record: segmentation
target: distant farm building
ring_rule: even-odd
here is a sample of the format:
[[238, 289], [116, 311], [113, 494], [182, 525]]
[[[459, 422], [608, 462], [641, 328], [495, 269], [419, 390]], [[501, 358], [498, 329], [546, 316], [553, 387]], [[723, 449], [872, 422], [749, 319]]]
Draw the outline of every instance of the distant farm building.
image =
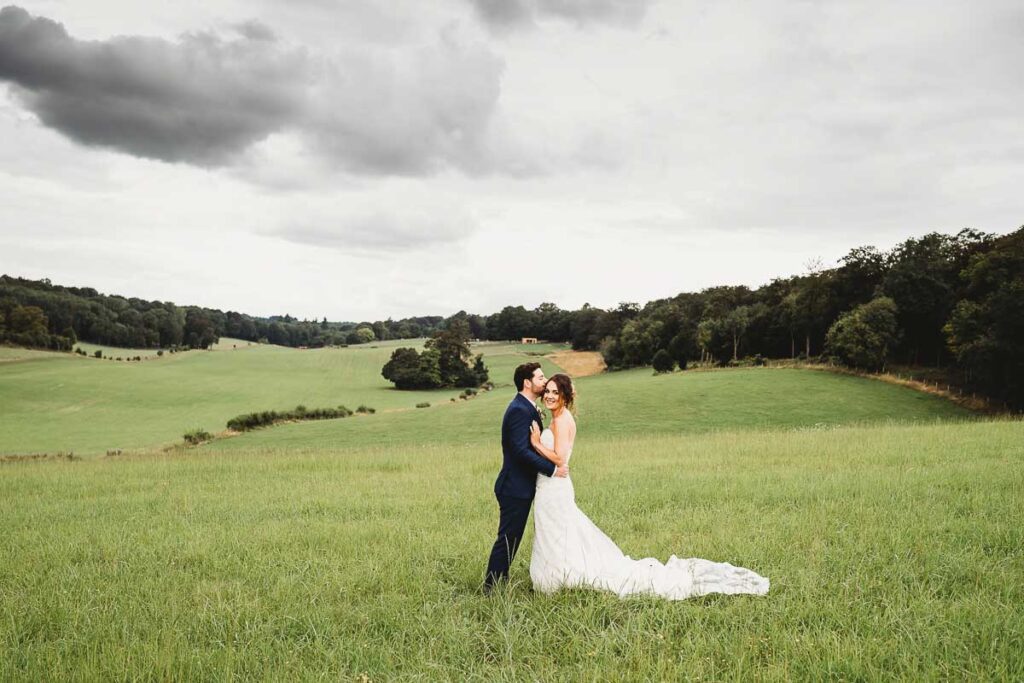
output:
[[524, 337], [520, 340], [522, 344], [534, 344], [538, 343], [538, 339], [534, 337]]

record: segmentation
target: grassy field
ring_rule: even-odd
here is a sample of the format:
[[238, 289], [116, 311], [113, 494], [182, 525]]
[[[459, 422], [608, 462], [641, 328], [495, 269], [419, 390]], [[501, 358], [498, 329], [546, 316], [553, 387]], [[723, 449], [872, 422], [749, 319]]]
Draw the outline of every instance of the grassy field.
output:
[[[950, 402], [930, 395], [868, 379], [809, 370], [756, 368], [706, 372], [687, 372], [653, 376], [648, 368], [582, 378], [576, 382], [580, 396], [578, 409], [579, 441], [583, 446], [591, 439], [642, 434], [689, 434], [720, 430], [815, 428], [854, 424], [975, 419], [972, 414]], [[446, 404], [388, 415], [386, 421], [374, 418], [297, 423], [254, 432], [203, 446], [209, 450], [295, 449], [377, 445], [395, 447], [425, 442], [489, 444], [493, 450], [502, 412], [513, 394], [507, 387], [455, 405]]]
[[57, 354], [52, 352], [16, 347], [0, 346], [0, 363], [20, 362], [30, 360], [41, 360], [50, 359], [64, 354]]
[[[82, 349], [90, 358], [96, 350], [101, 350], [104, 357], [131, 357], [140, 356], [144, 358], [155, 358], [159, 356], [159, 349], [135, 349], [94, 344], [86, 342], [77, 342], [75, 346]], [[214, 344], [209, 349], [217, 351], [250, 349], [262, 346], [256, 342], [226, 337], [222, 337]], [[168, 351], [164, 350], [164, 355], [168, 355]]]
[[495, 453], [458, 443], [209, 454], [201, 449], [187, 454], [7, 465], [0, 470], [0, 553], [0, 679], [49, 680], [203, 679], [370, 680], [1020, 680], [1024, 675], [1024, 533], [1020, 493], [1024, 488], [1024, 426], [1019, 422], [940, 424], [593, 438], [577, 449], [573, 474], [581, 507], [632, 556], [701, 556], [747, 566], [772, 579], [767, 598], [713, 596], [677, 603], [575, 590], [548, 597], [528, 591], [527, 551], [515, 562], [510, 589], [488, 600], [477, 591], [497, 518], [490, 486], [497, 466]]
[[[344, 405], [352, 409], [364, 404], [379, 410], [414, 407], [418, 402], [446, 402], [460, 391], [398, 392], [379, 373], [395, 347], [423, 345], [415, 340], [333, 349], [300, 350], [267, 345], [239, 347], [229, 352], [193, 351], [129, 363], [86, 358], [71, 354], [2, 350], [17, 362], [0, 363], [0, 454], [72, 451], [78, 454], [104, 453], [109, 449], [134, 449], [158, 446], [179, 440], [185, 431], [199, 427], [214, 433], [223, 430], [227, 420], [239, 414], [256, 411], [290, 409], [301, 403], [311, 408]], [[531, 357], [523, 354], [519, 345], [491, 345], [484, 348], [495, 382], [510, 384], [513, 367]], [[552, 373], [558, 367], [545, 360], [545, 368]], [[115, 355], [133, 350], [112, 350]]]
[[[419, 345], [423, 342], [395, 341], [338, 349], [294, 349], [226, 340], [221, 351], [193, 351], [128, 363], [85, 358], [75, 355], [2, 349], [10, 362], [0, 362], [0, 454], [72, 452], [82, 455], [101, 454], [111, 449], [133, 450], [158, 448], [179, 441], [184, 432], [198, 428], [217, 434], [233, 416], [254, 411], [291, 409], [300, 403], [310, 408], [367, 405], [379, 410], [377, 417], [283, 426], [225, 442], [224, 448], [420, 442], [435, 432], [457, 434], [457, 439], [481, 441], [493, 438], [492, 427], [507, 400], [513, 367], [528, 360], [541, 360], [548, 375], [560, 369], [542, 354], [565, 349], [559, 345], [480, 344], [473, 350], [483, 352], [498, 390], [453, 407], [450, 403], [460, 391], [399, 392], [380, 376], [380, 369], [398, 345]], [[864, 379], [793, 369], [747, 369], [712, 373], [689, 372], [653, 377], [648, 369], [581, 378], [580, 418], [591, 436], [641, 432], [670, 433], [773, 426], [785, 427], [869, 422], [969, 418], [969, 413], [933, 396]], [[381, 411], [404, 411], [385, 427], [379, 421]], [[422, 402], [432, 403], [429, 410], [414, 410]]]
[[[1021, 680], [1024, 676], [1024, 507], [1024, 422], [981, 419], [940, 398], [881, 382], [811, 370], [759, 368], [653, 376], [648, 369], [580, 378], [579, 428], [573, 475], [580, 506], [633, 557], [699, 556], [749, 567], [772, 580], [767, 598], [713, 596], [677, 603], [575, 590], [546, 597], [528, 590], [529, 534], [507, 590], [485, 599], [478, 590], [498, 516], [491, 489], [500, 461], [497, 433], [513, 366], [548, 350], [516, 345], [481, 345], [500, 388], [468, 401], [448, 401], [458, 392], [394, 392], [378, 374], [395, 343], [343, 349], [299, 351], [268, 346], [182, 354], [138, 363], [105, 362], [53, 354], [18, 356], [0, 364], [0, 452], [115, 445], [133, 438], [143, 449], [138, 455], [0, 464], [0, 680], [257, 679], [288, 680]], [[188, 449], [158, 450], [192, 424], [218, 428], [236, 412], [301, 404], [310, 406], [366, 403], [381, 409], [376, 415], [278, 426]]]

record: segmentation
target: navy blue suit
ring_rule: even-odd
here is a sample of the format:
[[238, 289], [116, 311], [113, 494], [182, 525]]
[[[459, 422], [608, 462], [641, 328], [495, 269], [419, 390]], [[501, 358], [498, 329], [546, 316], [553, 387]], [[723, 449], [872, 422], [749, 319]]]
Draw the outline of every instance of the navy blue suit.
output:
[[490, 556], [484, 587], [488, 589], [499, 579], [507, 579], [511, 562], [514, 558], [523, 536], [536, 488], [536, 476], [538, 472], [551, 477], [557, 468], [552, 462], [539, 455], [532, 447], [530, 441], [530, 425], [536, 421], [543, 429], [543, 421], [535, 405], [518, 392], [505, 412], [502, 425], [503, 466], [495, 482], [494, 491], [499, 505], [500, 515], [498, 534]]

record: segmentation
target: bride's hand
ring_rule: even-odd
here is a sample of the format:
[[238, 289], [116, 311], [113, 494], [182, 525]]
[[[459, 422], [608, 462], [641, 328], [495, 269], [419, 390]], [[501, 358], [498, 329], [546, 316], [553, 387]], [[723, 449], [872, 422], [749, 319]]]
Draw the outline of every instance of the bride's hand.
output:
[[530, 434], [531, 444], [535, 446], [540, 445], [541, 441], [540, 440], [541, 433], [538, 424], [535, 422], [531, 422], [530, 430]]

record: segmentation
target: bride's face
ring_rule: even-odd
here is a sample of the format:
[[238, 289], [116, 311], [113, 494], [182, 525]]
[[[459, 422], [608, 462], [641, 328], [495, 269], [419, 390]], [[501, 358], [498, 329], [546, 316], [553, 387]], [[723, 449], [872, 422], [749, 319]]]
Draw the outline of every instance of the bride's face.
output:
[[546, 386], [543, 396], [543, 401], [546, 408], [553, 411], [561, 408], [564, 403], [556, 383], [553, 381], [549, 381]]

